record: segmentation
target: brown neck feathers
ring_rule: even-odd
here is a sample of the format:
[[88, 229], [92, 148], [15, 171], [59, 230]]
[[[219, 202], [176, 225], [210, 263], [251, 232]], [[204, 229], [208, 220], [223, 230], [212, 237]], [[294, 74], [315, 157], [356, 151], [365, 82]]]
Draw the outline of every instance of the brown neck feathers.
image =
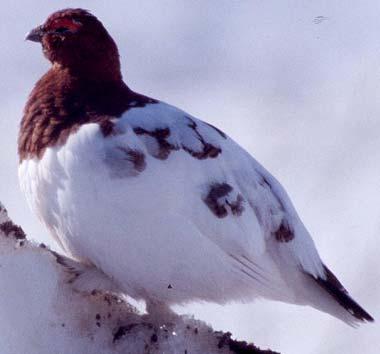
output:
[[152, 99], [134, 92], [128, 88], [118, 75], [105, 79], [98, 76], [92, 77], [88, 75], [93, 68], [77, 73], [75, 68], [66, 69], [59, 65], [54, 65], [37, 83], [31, 93], [25, 108], [20, 130], [18, 142], [18, 152], [21, 161], [27, 158], [41, 158], [47, 147], [64, 144], [69, 136], [84, 124], [94, 122], [102, 125], [111, 118], [119, 117], [131, 107], [142, 107], [147, 104], [158, 102]]

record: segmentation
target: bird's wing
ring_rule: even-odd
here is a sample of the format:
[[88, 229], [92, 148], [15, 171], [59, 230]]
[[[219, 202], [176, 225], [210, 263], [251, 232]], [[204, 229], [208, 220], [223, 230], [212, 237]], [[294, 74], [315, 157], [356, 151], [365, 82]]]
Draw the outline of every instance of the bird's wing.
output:
[[[275, 261], [280, 269], [287, 266], [291, 269], [297, 267], [316, 277], [323, 275], [323, 266], [312, 240], [299, 218], [286, 193], [279, 183], [248, 153], [220, 130], [172, 106], [163, 103], [159, 103], [127, 111], [117, 122], [114, 133], [107, 147], [108, 162], [112, 174], [121, 176], [142, 176], [147, 173], [156, 176], [156, 183], [166, 183], [171, 185], [174, 200], [164, 205], [168, 212], [178, 213], [196, 226], [204, 236], [210, 239], [227, 253], [249, 266], [249, 262], [267, 258]], [[120, 159], [129, 163], [120, 164]]]

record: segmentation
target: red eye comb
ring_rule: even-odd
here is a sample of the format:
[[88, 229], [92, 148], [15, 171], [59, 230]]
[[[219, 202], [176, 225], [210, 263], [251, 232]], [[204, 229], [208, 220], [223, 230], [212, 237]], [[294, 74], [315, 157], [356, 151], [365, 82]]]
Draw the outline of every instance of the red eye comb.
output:
[[64, 18], [60, 18], [62, 19], [57, 19], [53, 21], [50, 27], [52, 30], [63, 27], [66, 28], [71, 31], [74, 32], [78, 31], [79, 29], [82, 25], [82, 23], [74, 19]]

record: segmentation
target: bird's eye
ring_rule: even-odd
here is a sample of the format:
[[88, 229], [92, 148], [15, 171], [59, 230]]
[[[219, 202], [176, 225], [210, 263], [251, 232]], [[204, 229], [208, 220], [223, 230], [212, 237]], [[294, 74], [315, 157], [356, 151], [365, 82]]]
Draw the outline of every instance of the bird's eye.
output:
[[64, 33], [69, 32], [71, 31], [67, 28], [63, 27], [60, 27], [54, 30], [55, 33]]

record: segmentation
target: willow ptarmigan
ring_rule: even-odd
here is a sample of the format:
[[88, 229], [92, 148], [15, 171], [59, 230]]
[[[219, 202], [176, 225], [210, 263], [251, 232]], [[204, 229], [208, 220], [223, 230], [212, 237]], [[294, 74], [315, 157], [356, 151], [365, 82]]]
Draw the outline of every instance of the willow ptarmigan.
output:
[[122, 80], [117, 46], [99, 20], [87, 11], [80, 9], [65, 9], [52, 14], [44, 24], [34, 29], [27, 35], [27, 39], [42, 44], [43, 52], [52, 65], [35, 86], [27, 102], [20, 129], [18, 147], [20, 161], [19, 172], [20, 183], [31, 207], [68, 255], [93, 264], [114, 280], [129, 296], [145, 300], [151, 309], [195, 301], [208, 301], [222, 304], [232, 301], [249, 301], [258, 297], [315, 307], [353, 325], [361, 321], [373, 321], [372, 317], [355, 302], [333, 274], [322, 261], [310, 236], [281, 185], [248, 153], [222, 131], [175, 107], [132, 91]]

